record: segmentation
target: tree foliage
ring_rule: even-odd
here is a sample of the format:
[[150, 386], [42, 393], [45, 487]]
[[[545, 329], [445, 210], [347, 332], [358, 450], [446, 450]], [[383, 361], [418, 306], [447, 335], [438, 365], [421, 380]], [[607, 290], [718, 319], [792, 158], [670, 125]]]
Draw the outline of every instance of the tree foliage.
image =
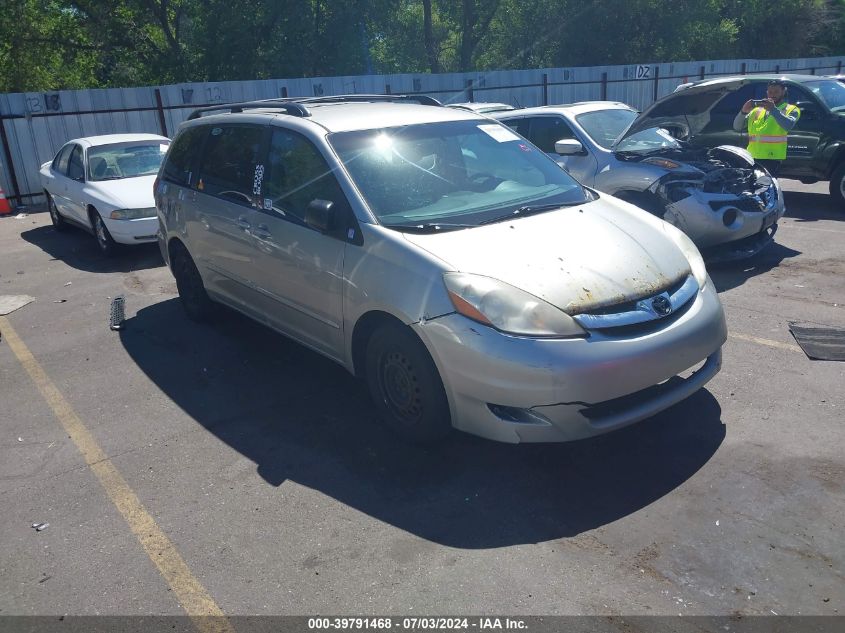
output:
[[739, 58], [784, 58], [842, 54], [845, 49], [845, 0], [592, 0], [289, 0], [6, 0], [0, 19], [0, 92], [143, 85], [189, 81], [207, 81], [379, 73], [438, 72]]

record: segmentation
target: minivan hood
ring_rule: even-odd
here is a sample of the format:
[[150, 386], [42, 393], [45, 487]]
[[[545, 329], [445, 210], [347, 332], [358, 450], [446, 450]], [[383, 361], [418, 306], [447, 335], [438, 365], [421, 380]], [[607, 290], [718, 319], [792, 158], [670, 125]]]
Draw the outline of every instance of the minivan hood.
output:
[[663, 222], [612, 198], [603, 195], [600, 200], [541, 214], [479, 227], [436, 234], [405, 234], [406, 239], [441, 259], [457, 271], [492, 277], [524, 290], [572, 315], [599, 308], [639, 299], [659, 293], [690, 274], [689, 262], [663, 228]]
[[717, 83], [705, 82], [668, 95], [660, 99], [647, 108], [637, 117], [614, 143], [614, 147], [626, 138], [646, 129], [673, 124], [687, 129], [689, 139], [702, 131], [710, 121], [710, 112], [714, 105], [724, 96], [749, 83], [749, 79], [738, 79], [733, 81], [721, 81]]

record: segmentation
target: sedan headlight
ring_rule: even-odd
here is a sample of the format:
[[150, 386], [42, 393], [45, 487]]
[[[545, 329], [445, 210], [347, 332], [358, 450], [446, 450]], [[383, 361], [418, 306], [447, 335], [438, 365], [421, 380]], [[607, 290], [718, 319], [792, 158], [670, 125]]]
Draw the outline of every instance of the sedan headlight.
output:
[[684, 232], [665, 222], [664, 229], [669, 236], [682, 252], [688, 261], [693, 275], [697, 282], [702, 291], [707, 281], [707, 273], [704, 261], [698, 249], [692, 241]]
[[110, 219], [119, 220], [129, 220], [147, 218], [151, 218], [156, 216], [156, 207], [149, 207], [151, 208], [129, 209], [120, 209], [112, 211], [109, 215]]
[[518, 335], [542, 337], [583, 337], [587, 334], [571, 317], [556, 307], [533, 295], [496, 279], [479, 275], [464, 273], [444, 273], [444, 281], [450, 298], [457, 312], [471, 319], [504, 332]]

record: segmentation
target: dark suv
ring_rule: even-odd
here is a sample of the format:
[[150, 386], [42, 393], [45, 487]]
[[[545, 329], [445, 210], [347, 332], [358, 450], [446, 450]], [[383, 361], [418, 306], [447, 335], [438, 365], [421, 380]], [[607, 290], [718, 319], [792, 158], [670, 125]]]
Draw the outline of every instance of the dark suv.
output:
[[687, 140], [694, 145], [709, 147], [728, 145], [747, 146], [747, 134], [734, 131], [732, 126], [734, 118], [747, 99], [762, 99], [766, 97], [766, 88], [769, 81], [776, 78], [784, 80], [788, 87], [787, 102], [798, 105], [801, 110], [800, 119], [788, 135], [788, 153], [779, 173], [781, 177], [796, 179], [806, 183], [830, 181], [830, 195], [845, 209], [845, 85], [834, 79], [809, 75], [752, 75], [710, 79], [682, 85], [672, 94], [665, 97], [646, 109], [634, 125], [650, 127], [656, 125], [669, 129], [674, 136]]

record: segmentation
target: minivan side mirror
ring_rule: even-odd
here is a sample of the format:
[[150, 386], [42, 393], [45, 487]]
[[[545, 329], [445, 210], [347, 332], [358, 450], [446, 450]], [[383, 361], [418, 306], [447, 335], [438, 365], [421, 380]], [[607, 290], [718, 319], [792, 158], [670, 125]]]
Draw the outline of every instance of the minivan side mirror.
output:
[[556, 142], [554, 146], [555, 150], [555, 153], [562, 155], [574, 155], [583, 153], [584, 149], [582, 145], [578, 140], [572, 139], [563, 139]]
[[308, 205], [306, 210], [305, 219], [306, 225], [322, 233], [325, 233], [332, 229], [334, 224], [334, 202], [320, 199], [314, 199]]

